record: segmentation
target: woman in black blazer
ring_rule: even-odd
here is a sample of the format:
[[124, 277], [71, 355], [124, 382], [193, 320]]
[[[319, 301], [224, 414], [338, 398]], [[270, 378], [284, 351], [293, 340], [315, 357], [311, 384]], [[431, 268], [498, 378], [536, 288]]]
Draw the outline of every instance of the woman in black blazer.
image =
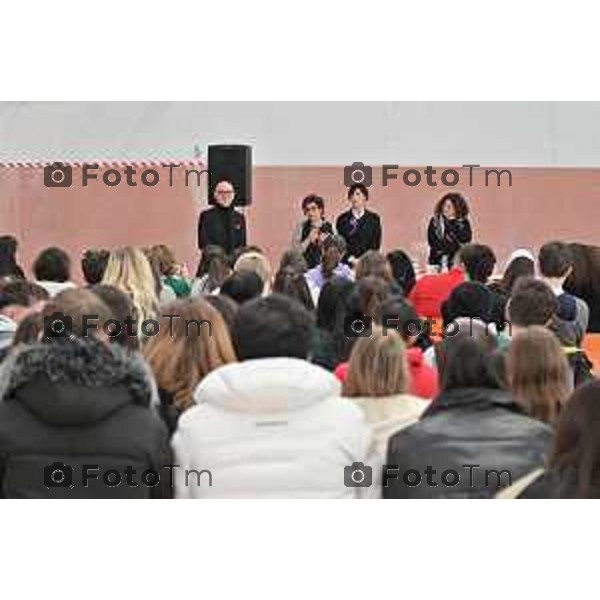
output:
[[380, 250], [382, 235], [382, 229], [379, 215], [366, 209], [366, 204], [368, 200], [368, 188], [362, 184], [353, 184], [348, 191], [348, 198], [351, 203], [351, 209], [338, 216], [336, 223], [336, 232], [346, 240], [347, 248], [344, 262], [352, 263], [357, 260], [368, 250]]
[[427, 235], [430, 249], [428, 264], [442, 267], [444, 261], [449, 269], [452, 266], [457, 253], [463, 245], [472, 242], [472, 229], [468, 218], [469, 209], [464, 197], [458, 193], [448, 193], [439, 200], [435, 208], [434, 213], [429, 222]]

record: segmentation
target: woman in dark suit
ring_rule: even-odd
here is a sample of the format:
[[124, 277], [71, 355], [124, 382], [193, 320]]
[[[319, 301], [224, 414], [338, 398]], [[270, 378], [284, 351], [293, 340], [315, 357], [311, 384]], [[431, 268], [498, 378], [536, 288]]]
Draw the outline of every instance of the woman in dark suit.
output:
[[343, 261], [353, 263], [369, 250], [380, 250], [382, 235], [382, 229], [379, 215], [366, 209], [366, 204], [368, 200], [368, 188], [362, 184], [353, 184], [348, 191], [348, 198], [351, 203], [351, 209], [338, 216], [336, 223], [336, 232], [346, 240], [347, 250]]
[[435, 208], [434, 213], [429, 222], [427, 235], [430, 249], [428, 264], [441, 267], [445, 264], [449, 269], [453, 264], [455, 256], [462, 246], [471, 242], [472, 238], [472, 229], [468, 218], [469, 209], [464, 197], [458, 193], [448, 193], [439, 200]]

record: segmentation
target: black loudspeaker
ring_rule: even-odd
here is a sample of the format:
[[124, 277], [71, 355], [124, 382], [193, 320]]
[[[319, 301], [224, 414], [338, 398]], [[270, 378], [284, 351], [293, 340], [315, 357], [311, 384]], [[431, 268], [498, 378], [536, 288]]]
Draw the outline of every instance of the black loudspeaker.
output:
[[234, 204], [238, 206], [249, 206], [252, 202], [252, 147], [245, 145], [208, 145], [208, 152], [209, 189], [208, 194], [209, 204], [214, 204], [214, 189], [218, 182], [226, 180], [232, 183], [236, 192]]

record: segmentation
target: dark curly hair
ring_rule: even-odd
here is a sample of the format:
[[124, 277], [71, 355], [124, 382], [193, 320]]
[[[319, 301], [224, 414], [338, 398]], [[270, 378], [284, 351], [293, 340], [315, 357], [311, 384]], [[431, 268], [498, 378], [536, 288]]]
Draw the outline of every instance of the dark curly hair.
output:
[[437, 216], [441, 214], [445, 203], [448, 199], [453, 204], [457, 218], [466, 218], [469, 214], [469, 208], [463, 194], [453, 192], [444, 195], [435, 206], [434, 213]]

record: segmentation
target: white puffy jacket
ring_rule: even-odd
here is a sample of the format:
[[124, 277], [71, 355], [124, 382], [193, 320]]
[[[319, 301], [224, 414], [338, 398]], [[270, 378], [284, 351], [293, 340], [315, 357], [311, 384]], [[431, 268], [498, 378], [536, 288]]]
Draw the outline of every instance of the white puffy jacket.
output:
[[[226, 365], [210, 373], [196, 388], [194, 397], [198, 405], [188, 410], [181, 416], [172, 442], [178, 467], [175, 471], [176, 498], [347, 498], [368, 496], [369, 489], [348, 487], [344, 483], [344, 468], [358, 461], [368, 464], [374, 452], [372, 434], [360, 409], [350, 401], [340, 397], [340, 384], [333, 375], [320, 367], [299, 359], [287, 358], [264, 358]], [[193, 473], [186, 480], [185, 470], [211, 471], [212, 483], [210, 487], [208, 473], [198, 476]]]

